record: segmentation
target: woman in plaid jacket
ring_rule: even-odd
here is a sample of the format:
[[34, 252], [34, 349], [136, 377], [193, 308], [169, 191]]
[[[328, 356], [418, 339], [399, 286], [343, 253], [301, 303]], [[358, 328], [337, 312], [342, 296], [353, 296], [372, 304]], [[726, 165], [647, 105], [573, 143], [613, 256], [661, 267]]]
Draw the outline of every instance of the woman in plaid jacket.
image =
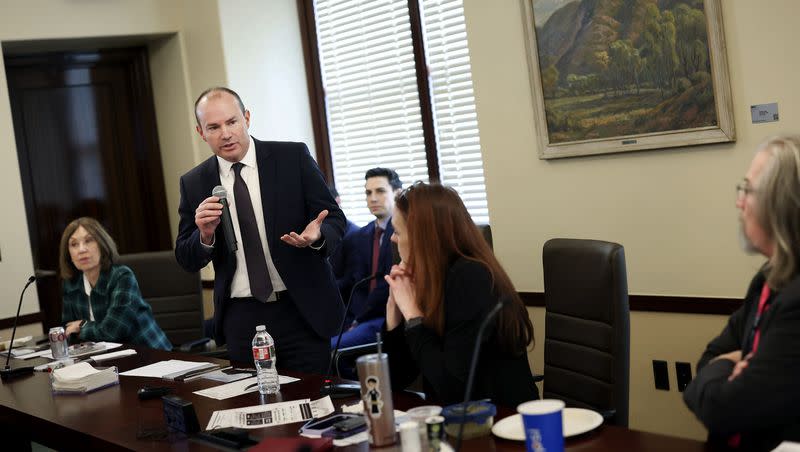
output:
[[150, 306], [142, 297], [134, 274], [127, 266], [114, 264], [119, 258], [116, 244], [99, 222], [93, 218], [83, 217], [70, 222], [61, 237], [59, 257], [60, 274], [63, 280], [63, 306], [62, 317], [67, 335], [75, 334], [82, 341], [115, 341], [171, 351], [172, 346], [164, 333], [154, 320]]

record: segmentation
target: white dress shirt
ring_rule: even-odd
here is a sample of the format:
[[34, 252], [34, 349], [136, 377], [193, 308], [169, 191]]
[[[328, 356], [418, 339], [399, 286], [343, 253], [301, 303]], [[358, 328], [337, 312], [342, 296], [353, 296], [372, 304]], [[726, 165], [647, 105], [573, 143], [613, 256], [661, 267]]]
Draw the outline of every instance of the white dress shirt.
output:
[[[250, 137], [248, 150], [240, 162], [244, 165], [240, 173], [242, 178], [247, 185], [251, 200], [269, 275], [256, 275], [256, 277], [269, 277], [271, 281], [274, 292], [285, 291], [286, 287], [279, 274], [272, 260], [267, 238], [256, 155], [254, 139]], [[234, 164], [218, 156], [220, 182], [227, 192], [227, 197], [235, 235], [238, 242], [238, 249], [236, 253], [236, 262], [237, 266], [232, 280], [230, 298], [236, 298], [252, 297], [252, 293], [250, 287], [243, 243], [238, 219], [237, 208], [233, 187], [236, 175], [232, 168]], [[273, 292], [268, 301], [275, 301], [275, 296]]]

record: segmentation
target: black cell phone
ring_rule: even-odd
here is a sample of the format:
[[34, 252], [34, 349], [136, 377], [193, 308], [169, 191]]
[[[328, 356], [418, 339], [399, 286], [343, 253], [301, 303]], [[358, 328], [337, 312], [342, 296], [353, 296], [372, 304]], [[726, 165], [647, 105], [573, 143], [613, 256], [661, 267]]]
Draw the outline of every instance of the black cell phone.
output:
[[355, 417], [364, 419], [361, 415], [343, 413], [333, 415], [320, 419], [315, 419], [310, 421], [300, 429], [300, 433], [305, 433], [315, 435], [323, 435], [324, 432], [336, 430], [334, 426], [339, 423]]
[[348, 432], [357, 429], [366, 425], [366, 420], [362, 415], [357, 417], [349, 418], [338, 422], [332, 426], [337, 430], [343, 432]]

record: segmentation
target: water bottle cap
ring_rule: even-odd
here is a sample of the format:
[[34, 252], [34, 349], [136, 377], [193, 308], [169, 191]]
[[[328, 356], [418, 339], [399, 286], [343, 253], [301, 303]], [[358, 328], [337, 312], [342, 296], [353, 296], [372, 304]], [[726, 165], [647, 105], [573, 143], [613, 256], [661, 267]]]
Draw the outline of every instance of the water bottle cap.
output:
[[266, 331], [266, 329], [265, 325], [258, 325], [256, 328], [256, 330], [257, 332]]

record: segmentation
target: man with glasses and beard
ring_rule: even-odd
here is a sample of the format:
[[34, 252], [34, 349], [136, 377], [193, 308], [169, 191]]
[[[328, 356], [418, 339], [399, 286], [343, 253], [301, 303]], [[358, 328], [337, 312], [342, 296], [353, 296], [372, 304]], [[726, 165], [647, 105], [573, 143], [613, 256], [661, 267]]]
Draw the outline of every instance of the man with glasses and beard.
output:
[[740, 210], [741, 234], [745, 250], [763, 255], [767, 260], [751, 282], [742, 307], [733, 313], [721, 334], [710, 342], [697, 364], [697, 376], [684, 391], [684, 401], [708, 429], [710, 442], [726, 447], [743, 450], [771, 450], [784, 440], [800, 441], [800, 300], [800, 135], [771, 137], [759, 147], [743, 181], [737, 187], [736, 207]]

